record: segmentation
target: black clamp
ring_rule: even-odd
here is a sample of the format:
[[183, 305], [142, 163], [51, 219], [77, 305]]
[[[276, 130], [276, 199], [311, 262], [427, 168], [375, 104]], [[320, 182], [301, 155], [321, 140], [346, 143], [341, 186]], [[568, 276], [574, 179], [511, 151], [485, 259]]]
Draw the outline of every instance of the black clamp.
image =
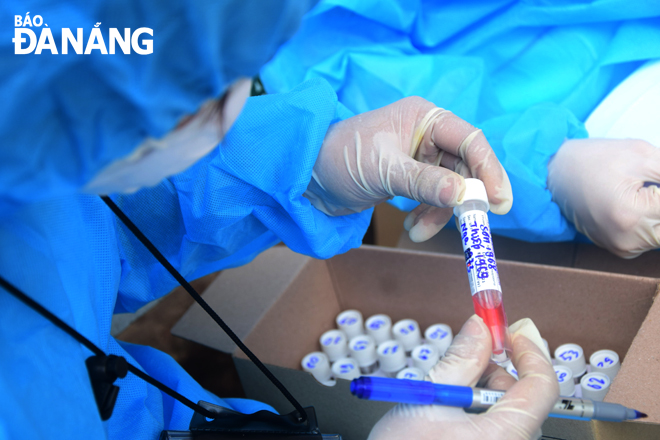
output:
[[86, 364], [90, 378], [95, 398], [100, 415], [103, 421], [107, 420], [111, 417], [119, 391], [119, 387], [113, 384], [119, 378], [123, 378], [127, 375], [128, 369], [128, 364], [125, 358], [114, 355], [96, 355], [90, 357], [86, 360]]

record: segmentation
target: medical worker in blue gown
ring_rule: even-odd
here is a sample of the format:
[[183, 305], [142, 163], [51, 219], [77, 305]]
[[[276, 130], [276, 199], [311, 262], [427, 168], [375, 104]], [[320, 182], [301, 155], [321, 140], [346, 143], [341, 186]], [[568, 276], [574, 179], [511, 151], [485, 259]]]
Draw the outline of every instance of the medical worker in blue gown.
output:
[[[613, 123], [628, 114], [630, 130], [611, 136], [604, 130], [593, 130], [595, 110], [620, 82], [660, 57], [660, 2], [609, 0], [563, 2], [498, 0], [483, 1], [325, 0], [306, 16], [298, 33], [260, 73], [267, 91], [284, 92], [305, 79], [323, 78], [335, 89], [340, 102], [356, 113], [374, 109], [410, 95], [421, 96], [481, 128], [508, 173], [516, 202], [507, 216], [495, 216], [490, 222], [495, 233], [532, 242], [573, 240], [579, 232], [619, 256], [629, 259], [660, 246], [660, 140], [657, 123], [642, 124], [648, 114], [658, 114], [659, 106], [641, 107], [644, 94], [659, 95], [659, 71], [632, 89], [644, 92], [636, 96], [627, 94], [610, 105], [604, 120]], [[425, 241], [445, 225], [445, 216], [430, 221], [427, 205], [397, 197], [392, 203], [411, 212], [405, 224], [413, 241]], [[645, 128], [655, 131], [651, 138], [642, 134]], [[617, 140], [585, 139], [618, 136]], [[426, 222], [417, 221], [423, 212]], [[641, 118], [631, 116], [634, 109]]]
[[[261, 251], [281, 241], [295, 251], [323, 259], [359, 246], [375, 204], [400, 195], [430, 206], [417, 221], [449, 220], [452, 207], [461, 203], [466, 184], [456, 169], [467, 169], [485, 182], [493, 212], [504, 214], [512, 207], [512, 192], [507, 175], [481, 131], [428, 101], [414, 96], [355, 117], [339, 100], [329, 82], [319, 78], [304, 81], [287, 91], [248, 99], [251, 77], [296, 30], [309, 1], [122, 1], [84, 3], [2, 2], [2, 17], [41, 15], [44, 25], [31, 28], [38, 36], [47, 23], [57, 47], [25, 55], [14, 55], [13, 30], [8, 24], [0, 28], [0, 140], [0, 275], [79, 331], [107, 353], [119, 355], [193, 401], [206, 400], [246, 413], [270, 408], [267, 404], [241, 399], [221, 399], [205, 391], [169, 356], [152, 348], [118, 341], [110, 336], [112, 313], [131, 312], [175, 288], [175, 281], [114, 216], [97, 195], [108, 194], [187, 279], [247, 263]], [[117, 381], [120, 391], [111, 419], [101, 422], [85, 365], [91, 352], [5, 291], [0, 293], [0, 438], [156, 439], [162, 429], [186, 430], [193, 411], [132, 375]], [[488, 370], [485, 384], [512, 390], [489, 416], [466, 415], [462, 410], [398, 407], [375, 427], [373, 439], [418, 432], [419, 436], [481, 438], [486, 431], [498, 438], [534, 438], [558, 393], [553, 370], [535, 341], [540, 340], [533, 324], [523, 323], [514, 335], [514, 348], [521, 354], [518, 369], [524, 379], [516, 384], [501, 370]], [[474, 385], [487, 367], [490, 335], [478, 317], [468, 320], [446, 360], [434, 369], [433, 380]], [[96, 24], [107, 39], [109, 28], [151, 28], [153, 36], [143, 34], [139, 44], [153, 43], [152, 55], [103, 55], [98, 48], [87, 55], [61, 52], [61, 28], [83, 29], [85, 37]]]

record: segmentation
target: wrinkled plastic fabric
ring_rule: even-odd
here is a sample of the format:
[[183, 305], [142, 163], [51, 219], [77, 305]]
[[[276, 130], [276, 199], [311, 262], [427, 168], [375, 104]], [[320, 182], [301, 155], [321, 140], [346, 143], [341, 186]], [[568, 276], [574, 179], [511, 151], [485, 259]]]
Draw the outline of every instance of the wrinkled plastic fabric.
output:
[[[195, 113], [204, 101], [220, 97], [228, 85], [241, 76], [252, 77], [275, 52], [278, 46], [295, 32], [302, 16], [316, 0], [295, 0], [272, 1], [250, 0], [211, 1], [149, 0], [92, 1], [72, 3], [32, 0], [27, 2], [10, 0], [0, 3], [0, 15], [6, 25], [0, 28], [0, 93], [4, 110], [0, 119], [0, 137], [5, 144], [0, 150], [0, 214], [19, 204], [74, 193], [114, 160], [127, 156], [147, 137], [160, 138], [175, 127], [183, 116]], [[153, 29], [153, 36], [144, 33], [139, 39], [153, 39], [153, 53], [148, 55], [123, 54], [118, 47], [114, 55], [104, 55], [95, 49], [89, 55], [75, 54], [70, 44], [66, 55], [61, 53], [62, 28], [70, 28], [75, 37], [77, 28], [83, 28], [83, 51], [96, 22], [109, 48], [109, 28]], [[58, 50], [57, 56], [46, 49], [40, 54], [14, 55], [14, 16], [19, 14], [23, 20], [29, 11], [31, 17], [42, 15], [44, 26], [31, 28], [38, 38], [47, 23]]]
[[[562, 215], [546, 187], [547, 163], [566, 138], [587, 137], [583, 121], [612, 89], [645, 61], [660, 56], [660, 4], [653, 2], [628, 2], [620, 0], [579, 2], [515, 1], [444, 2], [392, 0], [376, 1], [329, 0], [321, 3], [305, 17], [299, 31], [260, 72], [267, 92], [286, 91], [305, 79], [319, 77], [326, 79], [336, 91], [340, 101], [355, 113], [371, 110], [411, 95], [419, 95], [456, 114], [482, 129], [509, 174], [514, 194], [513, 209], [505, 216], [491, 216], [491, 225], [496, 233], [532, 241], [556, 241], [572, 239], [576, 230]], [[406, 211], [414, 208], [418, 203], [398, 197], [391, 202]]]
[[[326, 82], [318, 79], [307, 82], [289, 93], [251, 98], [221, 145], [189, 170], [131, 195], [111, 196], [187, 280], [196, 278], [217, 270], [243, 264], [282, 239], [293, 250], [324, 259], [359, 245], [369, 223], [372, 210], [350, 216], [330, 217], [311, 207], [303, 195], [311, 176], [313, 166], [329, 124], [351, 114], [337, 104], [336, 95]], [[193, 401], [206, 400], [248, 412], [271, 408], [256, 401], [222, 400], [203, 390], [173, 359], [156, 349], [116, 341], [110, 334], [112, 312], [132, 311], [175, 288], [176, 282], [116, 218], [97, 195], [74, 195], [23, 205], [0, 223], [0, 274], [82, 333], [107, 353], [121, 355]], [[121, 390], [112, 418], [106, 423], [100, 421], [83, 360], [92, 354], [60, 330], [8, 294], [0, 291], [0, 430], [9, 438], [48, 438], [53, 434], [62, 438], [156, 438], [161, 429], [187, 429], [192, 411], [130, 374], [117, 382]]]
[[[307, 2], [238, 2], [89, 2], [84, 5], [3, 2], [0, 9], [5, 17], [21, 14], [42, 15], [58, 42], [61, 27], [84, 27], [86, 36], [96, 21], [102, 23], [107, 43], [107, 27], [152, 27], [155, 52], [150, 56], [52, 55], [13, 55], [12, 26], [0, 28], [0, 92], [5, 110], [0, 125], [0, 274], [73, 327], [107, 353], [119, 355], [193, 401], [206, 400], [244, 412], [273, 409], [262, 403], [241, 399], [221, 399], [202, 389], [171, 357], [153, 348], [123, 343], [110, 336], [112, 313], [133, 310], [171, 290], [177, 284], [111, 213], [99, 197], [77, 193], [105, 165], [128, 154], [147, 136], [158, 137], [172, 129], [183, 115], [194, 113], [204, 101], [220, 96], [230, 81], [241, 75], [252, 75], [296, 26], [297, 19], [307, 8]], [[312, 208], [303, 195], [329, 124], [352, 114], [338, 104], [334, 91], [321, 79], [305, 83], [296, 92], [259, 98], [256, 104], [249, 103], [222, 144], [195, 166], [155, 187], [113, 198], [187, 279], [248, 262], [261, 251], [281, 240], [302, 253], [325, 258], [359, 245], [372, 211], [350, 217], [330, 218]], [[10, 295], [0, 291], [0, 438], [156, 438], [162, 429], [187, 430], [192, 411], [131, 374], [115, 383], [121, 388], [113, 415], [107, 423], [100, 420], [84, 361], [92, 354], [62, 331]]]

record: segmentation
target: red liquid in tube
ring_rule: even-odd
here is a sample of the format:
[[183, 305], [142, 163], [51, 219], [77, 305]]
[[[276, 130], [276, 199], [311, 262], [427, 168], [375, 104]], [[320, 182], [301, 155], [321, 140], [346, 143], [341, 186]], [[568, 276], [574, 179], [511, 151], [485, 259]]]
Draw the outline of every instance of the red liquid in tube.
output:
[[481, 317], [489, 329], [492, 340], [492, 360], [498, 363], [503, 363], [509, 360], [512, 351], [506, 316], [503, 305], [502, 292], [492, 241], [487, 214], [489, 207], [485, 186], [479, 179], [465, 179], [466, 189], [463, 204], [454, 208], [454, 212], [459, 221], [459, 229], [465, 255], [466, 267], [474, 308], [477, 315]]

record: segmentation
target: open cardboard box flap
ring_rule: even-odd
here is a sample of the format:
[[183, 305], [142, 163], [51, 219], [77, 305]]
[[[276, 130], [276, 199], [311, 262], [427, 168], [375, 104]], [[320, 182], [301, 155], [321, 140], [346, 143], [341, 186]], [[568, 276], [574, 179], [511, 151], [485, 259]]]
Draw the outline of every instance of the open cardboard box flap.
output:
[[[204, 298], [264, 362], [283, 372], [289, 370], [299, 378], [309, 376], [299, 370], [299, 362], [306, 353], [318, 350], [318, 338], [326, 330], [335, 327], [334, 319], [341, 310], [352, 308], [360, 310], [365, 318], [376, 313], [387, 313], [394, 321], [405, 318], [417, 319], [422, 329], [437, 322], [448, 323], [456, 333], [473, 312], [463, 257], [450, 255], [364, 246], [325, 261], [299, 255], [283, 247], [275, 247], [263, 253], [247, 266], [223, 272], [205, 292]], [[498, 266], [503, 288], [506, 311], [510, 324], [524, 317], [531, 317], [553, 350], [561, 344], [571, 342], [581, 345], [587, 356], [600, 348], [614, 349], [625, 360], [608, 398], [649, 413], [649, 422], [660, 423], [660, 349], [660, 305], [652, 306], [658, 288], [657, 279], [504, 261], [499, 261]], [[233, 352], [238, 360], [245, 358], [201, 308], [195, 303], [172, 330], [174, 334], [225, 352]], [[324, 391], [337, 394], [339, 386]]]

